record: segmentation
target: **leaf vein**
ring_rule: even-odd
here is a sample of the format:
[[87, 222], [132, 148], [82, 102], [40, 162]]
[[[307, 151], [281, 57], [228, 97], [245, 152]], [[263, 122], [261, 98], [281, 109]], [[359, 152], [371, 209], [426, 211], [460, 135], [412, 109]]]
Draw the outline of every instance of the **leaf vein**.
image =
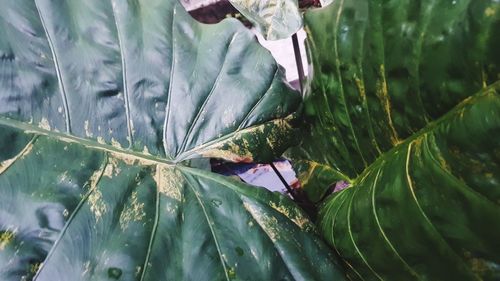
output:
[[66, 90], [65, 87], [59, 62], [56, 52], [54, 43], [49, 33], [47, 28], [46, 23], [43, 17], [40, 9], [38, 5], [37, 0], [35, 0], [34, 3], [36, 7], [37, 11], [39, 17], [51, 51], [58, 81], [59, 86], [65, 114], [66, 130], [69, 133], [71, 133], [71, 120], [70, 116]]
[[224, 70], [227, 63], [227, 58], [229, 50], [235, 39], [238, 33], [234, 33], [232, 37], [226, 48], [225, 56], [221, 67], [218, 73], [210, 91], [191, 123], [183, 140], [181, 146], [179, 150], [176, 154], [176, 156], [184, 150], [191, 135], [194, 128], [199, 121], [202, 114], [208, 102], [213, 95], [221, 79]]
[[125, 51], [123, 45], [122, 33], [119, 27], [118, 20], [116, 16], [115, 6], [114, 4], [114, 0], [112, 0], [111, 3], [114, 21], [116, 27], [121, 59], [122, 69], [123, 73], [122, 73], [124, 104], [126, 115], [127, 130], [128, 134], [129, 148], [132, 147], [133, 141], [134, 143], [133, 137], [131, 121], [130, 106], [129, 96], [127, 66], [125, 55]]

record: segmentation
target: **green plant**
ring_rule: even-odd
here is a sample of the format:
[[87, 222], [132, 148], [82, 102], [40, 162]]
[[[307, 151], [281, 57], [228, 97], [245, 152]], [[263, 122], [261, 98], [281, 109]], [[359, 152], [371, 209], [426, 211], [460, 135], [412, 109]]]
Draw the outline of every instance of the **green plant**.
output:
[[330, 185], [341, 180], [349, 183], [350, 187], [327, 198], [321, 206], [318, 223], [325, 238], [345, 262], [349, 278], [355, 280], [497, 280], [500, 275], [500, 199], [499, 195], [500, 163], [500, 82], [496, 82], [500, 77], [500, 35], [500, 4], [496, 1], [356, 1], [340, 0], [323, 9], [309, 12], [305, 21], [309, 36], [315, 74], [311, 94], [306, 104], [311, 132], [300, 147], [291, 152], [307, 192], [316, 202], [325, 196]]
[[206, 171], [209, 156], [238, 161], [263, 161], [276, 158], [289, 144], [287, 136], [292, 133], [293, 113], [300, 105], [300, 96], [283, 81], [282, 72], [269, 53], [257, 44], [251, 33], [235, 20], [227, 20], [217, 25], [203, 25], [194, 21], [176, 1], [155, 0], [149, 1], [43, 1], [3, 1], [0, 11], [0, 219], [0, 280], [230, 280], [325, 279], [329, 276], [341, 276], [332, 255], [302, 211], [286, 198]]
[[[241, 24], [231, 18], [213, 26], [196, 23], [175, 0], [130, 1], [120, 0], [20, 0], [2, 2], [0, 12], [0, 280], [342, 280], [452, 280], [498, 279], [500, 257], [499, 228], [500, 103], [499, 90], [500, 4], [495, 0], [426, 0], [418, 1], [336, 0], [328, 7], [306, 13], [305, 20], [315, 76], [305, 92], [304, 118], [300, 117], [301, 97], [284, 82], [282, 70]], [[326, 245], [305, 213], [288, 198], [209, 172], [209, 157], [235, 161], [270, 161], [292, 146], [296, 136], [303, 142], [286, 153], [293, 158], [307, 195], [321, 208], [316, 223], [331, 248]], [[270, 38], [286, 37], [302, 24], [295, 0], [283, 1], [291, 10], [279, 10], [276, 5], [234, 0], [235, 5]], [[330, 186], [342, 180], [351, 186], [328, 197]], [[269, 24], [278, 13], [283, 20], [278, 29]], [[298, 125], [305, 119], [309, 133]], [[344, 267], [336, 262], [339, 255]]]
[[266, 1], [254, 0], [231, 0], [230, 2], [248, 19], [250, 20], [264, 37], [270, 40], [283, 39], [287, 38], [299, 30], [302, 25], [302, 17], [300, 13], [297, 0], [270, 0]]

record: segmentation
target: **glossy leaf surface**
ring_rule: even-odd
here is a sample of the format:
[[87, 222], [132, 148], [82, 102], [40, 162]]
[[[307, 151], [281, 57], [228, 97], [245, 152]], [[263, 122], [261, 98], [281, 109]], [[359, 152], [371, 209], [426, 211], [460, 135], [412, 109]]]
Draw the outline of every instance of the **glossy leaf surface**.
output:
[[348, 265], [350, 277], [355, 280], [479, 280], [497, 280], [500, 275], [500, 226], [498, 222], [500, 215], [500, 143], [497, 138], [500, 134], [500, 82], [468, 99], [442, 118], [428, 126], [378, 159], [353, 183], [353, 187], [342, 191], [329, 198], [322, 208], [320, 218], [321, 229], [326, 238], [336, 249]]
[[352, 180], [340, 173], [333, 168], [327, 165], [321, 164], [317, 162], [304, 160], [300, 160], [295, 162], [294, 160], [293, 167], [296, 172], [302, 188], [312, 202], [317, 203], [319, 202], [334, 189], [336, 183], [341, 182], [345, 182], [345, 184], [349, 184]]
[[[326, 185], [348, 177], [352, 187], [330, 196], [321, 207], [319, 222], [323, 235], [344, 260], [350, 279], [357, 280], [496, 280], [500, 277], [500, 252], [498, 219], [500, 215], [499, 156], [500, 115], [499, 84], [486, 88], [500, 78], [500, 35], [500, 3], [491, 0], [469, 1], [345, 1], [339, 0], [324, 9], [308, 12], [305, 21], [314, 62], [314, 73], [311, 95], [306, 103], [312, 129], [301, 147], [292, 151], [292, 157], [301, 161], [307, 188], [322, 192]], [[308, 183], [320, 184], [317, 188]]]
[[284, 39], [289, 37], [298, 31], [302, 26], [302, 16], [300, 12], [297, 0], [267, 0], [263, 1], [259, 0], [229, 0], [233, 5], [237, 9], [249, 20], [252, 22], [257, 29], [266, 39], [271, 40]]
[[353, 179], [382, 154], [448, 111], [465, 98], [499, 79], [500, 67], [500, 9], [498, 1], [489, 0], [425, 1], [357, 1], [338, 0], [325, 8], [307, 12], [305, 20], [313, 58], [314, 76], [312, 83], [312, 94], [305, 106], [312, 117], [313, 129], [302, 145], [303, 151], [296, 153], [295, 157], [329, 165]]
[[217, 25], [202, 25], [194, 21], [175, 0], [127, 1], [20, 0], [16, 1], [0, 1], [0, 173], [0, 280], [277, 280], [325, 280], [325, 276], [343, 278], [326, 246], [317, 237], [313, 226], [293, 203], [280, 195], [246, 185], [203, 170], [186, 167], [182, 161], [202, 157], [217, 157], [229, 160], [247, 161], [271, 159], [289, 145], [287, 135], [293, 132], [290, 121], [301, 99], [283, 80], [281, 71], [268, 52], [259, 46], [249, 31], [236, 21], [229, 20]]
[[259, 46], [252, 35], [235, 20], [229, 20], [217, 25], [202, 25], [194, 21], [176, 1], [156, 0], [145, 3], [117, 0], [108, 1], [36, 0], [3, 1], [0, 13], [0, 54], [2, 66], [0, 74], [0, 116], [38, 125], [42, 128], [58, 131], [135, 151], [141, 151], [177, 162], [202, 155], [238, 160], [253, 161], [255, 151], [260, 151], [261, 161], [271, 159], [282, 150], [280, 141], [268, 142], [264, 135], [280, 140], [291, 131], [287, 117], [297, 108], [301, 98], [282, 80], [282, 72], [268, 51]]
[[[22, 147], [14, 157], [2, 162], [0, 178], [0, 226], [2, 230], [0, 256], [0, 276], [2, 280], [19, 280], [37, 275], [34, 280], [254, 280], [323, 280], [328, 276], [336, 276], [343, 281], [327, 248], [316, 236], [313, 226], [299, 209], [288, 199], [263, 189], [250, 187], [242, 183], [211, 173], [99, 147], [90, 147], [36, 129], [26, 138], [10, 139]], [[1, 126], [2, 132], [13, 131], [10, 127]]]

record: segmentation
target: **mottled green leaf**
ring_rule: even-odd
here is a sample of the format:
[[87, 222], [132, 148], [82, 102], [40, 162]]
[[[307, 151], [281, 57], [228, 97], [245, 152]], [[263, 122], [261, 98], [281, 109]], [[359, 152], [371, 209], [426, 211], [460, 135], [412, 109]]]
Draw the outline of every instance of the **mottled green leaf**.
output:
[[500, 81], [491, 87], [466, 100], [442, 118], [432, 123], [381, 157], [368, 168], [353, 182], [353, 186], [331, 196], [322, 207], [320, 217], [320, 227], [325, 237], [335, 248], [348, 265], [350, 277], [355, 280], [477, 280], [481, 278], [487, 280], [497, 280], [500, 275], [500, 199], [500, 143], [498, 139], [500, 132]]
[[[344, 280], [337, 268], [332, 255], [316, 235], [314, 227], [293, 202], [283, 196], [208, 172], [171, 164], [144, 156], [127, 154], [102, 147], [94, 147], [38, 130], [34, 127], [27, 141], [22, 141], [25, 145], [13, 158], [3, 162], [0, 171], [0, 280], [19, 280], [32, 277], [36, 273], [36, 280], [302, 280], [325, 280], [326, 276]], [[13, 131], [10, 127], [0, 126], [1, 131]]]
[[268, 0], [264, 1], [260, 0], [229, 0], [233, 5], [237, 9], [249, 20], [253, 23], [259, 32], [268, 40], [275, 40], [288, 38], [299, 30], [302, 26], [302, 16], [299, 9], [297, 0]]
[[[154, 0], [147, 3], [119, 0], [104, 1], [40, 0], [3, 1], [0, 13], [0, 55], [2, 66], [0, 74], [0, 116], [38, 125], [43, 128], [61, 132], [135, 151], [141, 151], [177, 162], [202, 155], [233, 159], [253, 160], [256, 152], [261, 152], [257, 160], [270, 160], [288, 143], [268, 141], [267, 137], [284, 140], [283, 136], [291, 132], [289, 115], [297, 108], [301, 98], [283, 81], [282, 71], [268, 51], [258, 45], [253, 35], [235, 20], [229, 20], [217, 25], [199, 25], [174, 0]], [[235, 140], [241, 143], [236, 149]]]
[[324, 8], [307, 12], [305, 18], [314, 68], [311, 95], [306, 103], [306, 108], [311, 117], [312, 133], [305, 138], [302, 150], [308, 153], [296, 153], [295, 157], [330, 165], [353, 179], [382, 154], [448, 111], [465, 98], [500, 78], [500, 2], [492, 0], [425, 0], [419, 1], [339, 0]]
[[202, 25], [190, 18], [177, 1], [75, 0], [0, 0], [0, 159], [0, 280], [10, 280], [269, 280], [343, 280], [332, 255], [317, 236], [314, 227], [296, 205], [283, 196], [205, 171], [187, 167], [184, 161], [201, 157], [216, 157], [238, 161], [269, 160], [289, 146], [294, 113], [301, 99], [284, 81], [282, 72], [269, 53], [259, 46], [251, 33], [235, 20], [227, 20], [217, 25]]
[[[292, 158], [312, 161], [331, 167], [320, 171], [309, 182], [338, 177], [339, 173], [353, 179], [350, 188], [334, 194], [320, 208], [319, 222], [323, 235], [344, 260], [350, 279], [357, 280], [496, 280], [500, 277], [500, 200], [500, 109], [499, 84], [488, 85], [500, 79], [500, 2], [492, 0], [424, 0], [420, 1], [378, 0], [335, 0], [329, 7], [306, 13], [306, 24], [314, 67], [312, 87], [305, 106], [311, 130], [300, 148], [291, 152]], [[316, 186], [319, 193], [325, 186]]]
[[303, 160], [293, 161], [293, 169], [297, 172], [297, 176], [302, 188], [310, 200], [315, 203], [319, 202], [327, 195], [329, 190], [332, 190], [336, 183], [344, 181], [347, 185], [352, 180], [340, 173], [329, 166], [312, 161]]

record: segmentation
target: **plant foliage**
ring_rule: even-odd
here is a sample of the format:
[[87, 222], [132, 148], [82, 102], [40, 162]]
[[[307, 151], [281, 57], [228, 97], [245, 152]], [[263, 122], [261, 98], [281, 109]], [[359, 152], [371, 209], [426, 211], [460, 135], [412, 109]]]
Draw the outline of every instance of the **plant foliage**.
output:
[[325, 244], [317, 237], [314, 227], [299, 208], [286, 198], [191, 166], [203, 167], [203, 161], [186, 161], [198, 158], [216, 157], [236, 161], [266, 161], [280, 154], [289, 144], [287, 136], [292, 133], [293, 112], [299, 107], [300, 97], [283, 80], [283, 74], [268, 52], [257, 44], [251, 33], [235, 20], [228, 20], [216, 25], [203, 25], [194, 21], [176, 1], [74, 0], [21, 0], [0, 2], [0, 137], [0, 280], [7, 280], [264, 280], [323, 280], [332, 276], [343, 278]]
[[242, 15], [243, 15], [254, 24], [257, 29], [266, 39], [271, 40], [286, 39], [299, 30], [302, 26], [302, 16], [299, 10], [298, 1], [296, 0], [269, 0], [265, 1], [257, 0], [230, 0], [234, 7], [240, 11]]
[[[326, 8], [306, 14], [306, 29], [309, 34], [314, 67], [311, 95], [305, 105], [313, 128], [300, 147], [292, 151], [306, 189], [320, 199], [330, 185], [341, 179], [349, 182], [351, 187], [329, 197], [321, 206], [319, 224], [325, 238], [344, 260], [350, 278], [354, 280], [476, 280], [480, 278], [495, 280], [500, 276], [500, 228], [498, 222], [500, 215], [500, 141], [500, 99], [498, 82], [500, 70], [500, 3], [491, 0], [469, 1], [357, 1], [337, 0]], [[327, 186], [313, 186], [319, 183]]]

